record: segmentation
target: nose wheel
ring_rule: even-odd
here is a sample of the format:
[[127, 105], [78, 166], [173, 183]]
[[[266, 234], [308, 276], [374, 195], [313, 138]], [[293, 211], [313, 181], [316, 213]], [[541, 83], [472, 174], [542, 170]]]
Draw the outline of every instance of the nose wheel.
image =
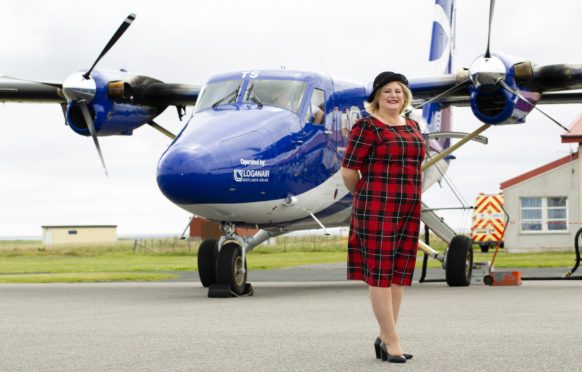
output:
[[208, 287], [211, 285], [216, 284], [216, 265], [218, 254], [218, 248], [216, 239], [206, 239], [200, 244], [197, 257], [198, 261], [198, 270], [201, 283], [204, 287]]
[[229, 242], [223, 245], [218, 254], [216, 264], [216, 284], [209, 285], [208, 297], [217, 297], [221, 298], [230, 297], [249, 296], [253, 295], [253, 289], [250, 283], [247, 282], [246, 258], [243, 257], [242, 248], [238, 243]]
[[234, 224], [229, 222], [222, 222], [221, 227], [223, 234], [218, 241], [214, 239], [206, 239], [200, 244], [198, 255], [198, 266], [200, 278], [203, 286], [209, 288], [208, 297], [233, 297], [253, 295], [253, 289], [250, 283], [247, 283], [247, 270], [246, 253], [253, 249], [270, 238], [281, 234], [261, 229], [252, 237], [241, 237], [236, 231]]
[[200, 280], [203, 286], [209, 288], [209, 297], [227, 297], [252, 295], [252, 286], [247, 281], [246, 258], [243, 259], [241, 246], [236, 243], [225, 243], [219, 251], [218, 249], [218, 241], [215, 239], [206, 239], [200, 245], [198, 253], [198, 269]]
[[226, 243], [221, 249], [218, 255], [216, 267], [216, 274], [217, 284], [229, 286], [232, 292], [239, 296], [245, 294], [247, 274], [246, 267], [246, 257], [243, 263], [241, 247], [235, 243]]

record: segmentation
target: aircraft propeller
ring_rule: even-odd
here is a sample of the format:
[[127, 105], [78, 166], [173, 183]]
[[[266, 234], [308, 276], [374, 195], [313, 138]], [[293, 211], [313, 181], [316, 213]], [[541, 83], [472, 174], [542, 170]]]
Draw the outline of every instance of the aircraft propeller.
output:
[[445, 91], [414, 107], [414, 109], [418, 109], [429, 103], [436, 101], [453, 93], [470, 84], [476, 88], [483, 86], [496, 86], [516, 96], [523, 101], [527, 103], [565, 130], [569, 132], [569, 130], [555, 119], [545, 112], [537, 107], [535, 103], [532, 102], [510, 86], [505, 80], [507, 71], [504, 63], [497, 57], [490, 54], [490, 43], [493, 17], [495, 4], [495, 0], [490, 0], [490, 7], [489, 20], [486, 50], [483, 56], [476, 59], [471, 65], [468, 70], [468, 77]]
[[7, 75], [0, 75], [0, 78], [2, 78], [10, 80], [19, 81], [28, 83], [39, 84], [56, 88], [61, 89], [63, 84], [59, 83], [42, 82], [25, 79], [20, 78]]
[[96, 65], [100, 60], [113, 46], [121, 37], [129, 27], [136, 17], [136, 14], [130, 13], [126, 18], [106, 45], [91, 67], [83, 76], [85, 79], [89, 79], [90, 74]]
[[[17, 100], [21, 99], [42, 102], [58, 103], [62, 107], [66, 125], [70, 125], [77, 134], [91, 136], [106, 174], [108, 173], [97, 135], [131, 134], [132, 130], [146, 123], [170, 138], [175, 139], [175, 135], [151, 120], [169, 105], [175, 105], [181, 121], [185, 106], [196, 102], [200, 87], [186, 84], [167, 84], [147, 76], [116, 73], [104, 70], [99, 72], [99, 78], [94, 70], [100, 61], [120, 39], [137, 16], [131, 12], [124, 20], [88, 69], [72, 73], [61, 83], [36, 81], [0, 74], [0, 78], [25, 83], [1, 83], [0, 98]], [[124, 121], [121, 126], [112, 126], [117, 133], [112, 133], [109, 121], [115, 112], [109, 112], [106, 119], [97, 117], [93, 108], [104, 100], [110, 103], [130, 106], [143, 115], [132, 122]], [[102, 85], [105, 90], [98, 90]]]
[[92, 116], [88, 107], [86, 100], [81, 99], [76, 102], [81, 111], [93, 140], [101, 162], [105, 172], [106, 176], [108, 176], [108, 171], [101, 151]]
[[107, 168], [102, 153], [94, 124], [93, 116], [89, 109], [88, 103], [95, 96], [96, 90], [96, 85], [90, 74], [97, 64], [122, 36], [136, 18], [135, 14], [131, 12], [125, 19], [111, 38], [92, 65], [84, 74], [75, 73], [68, 77], [63, 83], [62, 89], [65, 96], [72, 104], [76, 104], [80, 109], [94, 143], [106, 175], [108, 176]]
[[490, 6], [489, 21], [488, 31], [487, 48], [485, 54], [485, 58], [489, 58], [491, 57], [490, 52], [490, 40], [492, 25], [492, 21], [495, 3], [495, 0], [491, 0], [490, 2]]

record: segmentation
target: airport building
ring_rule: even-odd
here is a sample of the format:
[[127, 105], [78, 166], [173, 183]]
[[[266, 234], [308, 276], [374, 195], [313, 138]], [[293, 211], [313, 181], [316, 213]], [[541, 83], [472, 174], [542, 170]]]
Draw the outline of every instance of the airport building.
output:
[[550, 251], [561, 251], [573, 249], [575, 234], [582, 226], [582, 164], [580, 160], [582, 139], [582, 115], [580, 115], [570, 128], [571, 133], [562, 134], [562, 143], [578, 143], [578, 151], [505, 181], [499, 184], [504, 196], [504, 207], [510, 218], [506, 229], [504, 243], [509, 252]]
[[47, 247], [60, 245], [83, 244], [92, 244], [113, 243], [117, 241], [117, 225], [62, 225], [60, 226], [42, 226], [42, 237], [43, 245]]

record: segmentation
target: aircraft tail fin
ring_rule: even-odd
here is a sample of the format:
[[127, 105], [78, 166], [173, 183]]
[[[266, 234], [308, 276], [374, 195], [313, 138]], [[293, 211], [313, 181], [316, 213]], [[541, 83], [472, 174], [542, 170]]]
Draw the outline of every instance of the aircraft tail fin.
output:
[[[435, 3], [429, 59], [435, 74], [447, 74], [452, 72], [452, 68], [455, 34], [455, 0], [436, 0]], [[446, 132], [452, 130], [452, 123], [451, 106], [438, 103], [432, 103], [424, 106], [422, 115], [428, 126], [429, 132]], [[449, 147], [450, 143], [450, 139], [443, 139], [438, 141], [443, 148]]]

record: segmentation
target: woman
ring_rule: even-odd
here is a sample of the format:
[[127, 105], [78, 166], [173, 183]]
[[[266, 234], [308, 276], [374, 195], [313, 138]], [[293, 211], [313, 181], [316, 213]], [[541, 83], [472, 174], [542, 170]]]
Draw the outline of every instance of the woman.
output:
[[409, 105], [412, 98], [405, 75], [390, 72], [383, 72], [375, 78], [372, 91], [364, 105], [371, 116], [355, 123], [351, 131], [341, 170], [345, 185], [354, 194], [352, 216], [348, 246], [348, 280], [364, 280], [368, 285], [372, 307], [380, 329], [380, 334], [375, 343], [376, 357], [396, 363], [404, 363], [413, 356], [402, 351], [396, 328], [404, 286], [410, 286], [416, 259], [420, 223], [421, 193], [421, 164], [425, 154], [425, 144], [418, 125], [415, 121], [405, 118], [402, 114]]

